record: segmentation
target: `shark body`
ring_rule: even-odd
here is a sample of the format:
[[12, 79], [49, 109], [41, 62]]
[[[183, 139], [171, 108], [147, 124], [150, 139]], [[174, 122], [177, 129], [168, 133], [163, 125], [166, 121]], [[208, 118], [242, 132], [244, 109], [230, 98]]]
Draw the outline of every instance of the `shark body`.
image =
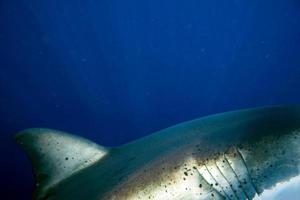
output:
[[85, 139], [70, 134], [55, 130], [38, 128], [25, 130], [16, 135], [16, 140], [27, 153], [32, 162], [37, 186], [33, 198], [40, 200], [148, 200], [246, 200], [259, 199], [260, 194], [278, 184], [289, 180], [300, 175], [300, 106], [280, 106], [274, 107], [252, 109], [223, 113], [202, 118], [183, 123], [160, 131], [146, 137], [118, 147], [107, 148], [93, 143]]

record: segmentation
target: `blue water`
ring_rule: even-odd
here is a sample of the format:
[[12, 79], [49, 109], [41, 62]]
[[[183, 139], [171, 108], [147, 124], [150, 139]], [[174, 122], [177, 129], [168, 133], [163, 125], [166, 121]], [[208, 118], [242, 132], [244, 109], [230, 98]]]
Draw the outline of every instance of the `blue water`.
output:
[[119, 145], [183, 121], [214, 113], [243, 108], [279, 104], [294, 104], [300, 102], [300, 3], [296, 0], [253, 0], [249, 1], [227, 0], [188, 1], [162, 0], [143, 1], [139, 0], [71, 0], [34, 1], [30, 0], [1, 0], [0, 5], [0, 91], [1, 168], [0, 172], [2, 193], [11, 195], [9, 199], [30, 199], [33, 183], [30, 164], [25, 155], [15, 144], [12, 138], [13, 134], [22, 129], [32, 127], [46, 127], [59, 129], [78, 134], [107, 146]]

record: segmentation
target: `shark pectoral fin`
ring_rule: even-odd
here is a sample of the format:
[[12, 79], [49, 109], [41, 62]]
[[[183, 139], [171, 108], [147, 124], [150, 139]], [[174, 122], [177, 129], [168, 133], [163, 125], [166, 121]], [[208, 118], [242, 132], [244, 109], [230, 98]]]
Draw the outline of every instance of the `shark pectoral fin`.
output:
[[48, 129], [35, 128], [25, 130], [17, 134], [15, 138], [17, 142], [26, 152], [32, 162], [35, 179], [37, 188], [35, 194], [38, 199], [46, 194], [47, 190], [59, 182], [80, 170], [93, 164], [109, 153], [108, 149], [83, 138], [59, 131]]

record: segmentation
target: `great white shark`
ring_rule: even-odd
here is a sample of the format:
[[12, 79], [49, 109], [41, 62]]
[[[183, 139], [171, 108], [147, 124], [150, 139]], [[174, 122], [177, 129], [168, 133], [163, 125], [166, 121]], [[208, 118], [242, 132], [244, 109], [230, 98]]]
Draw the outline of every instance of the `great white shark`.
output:
[[143, 138], [118, 147], [103, 147], [83, 138], [60, 131], [41, 128], [35, 128], [22, 131], [15, 136], [16, 141], [26, 152], [32, 162], [36, 185], [33, 199], [42, 200], [158, 200], [243, 200], [260, 199], [260, 194], [294, 178], [300, 176], [300, 105], [280, 106], [242, 110], [213, 115], [179, 124], [175, 126], [162, 130]]

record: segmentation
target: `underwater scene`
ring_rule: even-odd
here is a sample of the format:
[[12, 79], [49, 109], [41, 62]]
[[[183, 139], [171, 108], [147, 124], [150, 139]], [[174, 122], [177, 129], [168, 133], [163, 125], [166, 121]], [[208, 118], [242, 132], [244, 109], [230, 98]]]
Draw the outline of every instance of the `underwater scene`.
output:
[[51, 0], [46, 1], [22, 0], [0, 0], [0, 136], [2, 157], [0, 162], [1, 192], [0, 199], [43, 200], [242, 200], [300, 200], [300, 2], [296, 0], [190, 0], [186, 1], [170, 0]]

